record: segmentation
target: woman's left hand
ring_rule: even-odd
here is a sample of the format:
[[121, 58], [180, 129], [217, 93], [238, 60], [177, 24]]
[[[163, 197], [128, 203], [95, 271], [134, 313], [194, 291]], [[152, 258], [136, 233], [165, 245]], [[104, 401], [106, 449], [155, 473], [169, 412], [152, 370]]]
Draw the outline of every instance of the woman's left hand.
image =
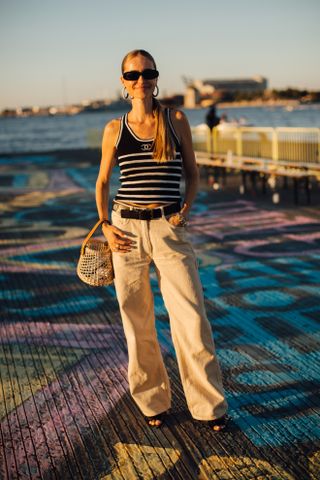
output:
[[171, 215], [168, 220], [170, 224], [174, 225], [175, 226], [184, 226], [187, 224], [187, 220], [185, 216], [180, 212], [177, 213], [172, 215]]
[[179, 212], [170, 216], [168, 220], [169, 222], [170, 223], [175, 226], [186, 226], [187, 224], [187, 214], [189, 210], [190, 207], [188, 207], [187, 203], [184, 203], [183, 206]]

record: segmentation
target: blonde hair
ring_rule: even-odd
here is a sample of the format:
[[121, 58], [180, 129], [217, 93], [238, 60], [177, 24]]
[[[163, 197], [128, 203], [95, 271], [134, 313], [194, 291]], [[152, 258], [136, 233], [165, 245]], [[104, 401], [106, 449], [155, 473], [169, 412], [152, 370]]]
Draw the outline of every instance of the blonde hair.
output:
[[[165, 115], [164, 109], [160, 102], [155, 98], [153, 98], [153, 112], [156, 122], [156, 133], [154, 141], [153, 158], [160, 163], [166, 162], [175, 157], [175, 146], [166, 116]], [[125, 70], [125, 65], [127, 61], [139, 55], [146, 57], [153, 63], [155, 69], [157, 68], [155, 61], [151, 54], [142, 49], [137, 49], [129, 52], [123, 59], [121, 66], [122, 74]]]

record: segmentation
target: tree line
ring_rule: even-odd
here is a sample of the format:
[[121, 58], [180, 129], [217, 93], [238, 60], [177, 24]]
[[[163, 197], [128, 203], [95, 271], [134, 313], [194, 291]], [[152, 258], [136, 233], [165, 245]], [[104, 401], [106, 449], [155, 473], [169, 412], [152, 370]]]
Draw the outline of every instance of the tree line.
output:
[[266, 90], [263, 92], [221, 92], [220, 101], [240, 101], [247, 100], [245, 101], [256, 100], [297, 100], [303, 103], [313, 103], [320, 102], [320, 91], [311, 91], [304, 89], [300, 89], [290, 87], [285, 89], [276, 89]]

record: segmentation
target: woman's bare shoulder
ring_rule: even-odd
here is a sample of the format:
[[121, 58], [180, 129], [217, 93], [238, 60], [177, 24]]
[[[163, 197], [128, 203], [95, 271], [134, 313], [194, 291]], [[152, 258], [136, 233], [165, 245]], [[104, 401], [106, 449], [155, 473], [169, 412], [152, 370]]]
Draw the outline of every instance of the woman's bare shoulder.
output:
[[186, 124], [188, 124], [188, 121], [186, 116], [184, 112], [178, 109], [172, 108], [170, 108], [170, 117], [172, 122], [174, 126], [178, 128], [185, 127]]
[[113, 135], [117, 135], [119, 132], [121, 120], [120, 118], [115, 118], [117, 119], [112, 119], [108, 122], [106, 124], [104, 128], [104, 133], [107, 134], [109, 135], [107, 136]]
[[113, 147], [115, 145], [119, 134], [120, 128], [121, 120], [122, 119], [118, 118], [117, 119], [113, 119], [106, 123], [103, 134], [103, 144], [108, 144], [112, 143]]
[[180, 142], [184, 139], [188, 131], [188, 136], [190, 136], [190, 128], [188, 120], [184, 112], [178, 109], [171, 108], [170, 111], [170, 116], [173, 127], [177, 134], [179, 138]]

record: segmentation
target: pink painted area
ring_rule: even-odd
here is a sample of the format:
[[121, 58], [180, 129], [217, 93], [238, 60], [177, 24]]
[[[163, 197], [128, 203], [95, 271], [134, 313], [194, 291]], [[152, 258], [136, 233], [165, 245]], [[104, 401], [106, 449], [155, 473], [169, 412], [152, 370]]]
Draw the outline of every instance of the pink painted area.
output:
[[277, 234], [284, 232], [286, 228], [294, 226], [303, 226], [311, 223], [320, 225], [320, 221], [313, 218], [302, 215], [298, 215], [291, 219], [283, 212], [257, 210], [256, 208], [240, 205], [235, 208], [220, 210], [215, 209], [196, 216], [190, 223], [190, 231], [193, 233], [206, 234], [218, 239], [222, 240], [231, 235], [234, 236], [236, 232], [240, 235], [263, 231], [273, 229]]
[[[119, 336], [123, 337], [122, 327], [116, 325], [94, 324], [51, 324], [47, 322], [18, 322], [13, 324], [9, 323], [0, 325], [0, 336], [6, 344], [28, 345], [28, 362], [32, 361], [35, 368], [39, 369], [38, 378], [30, 378], [30, 396], [23, 403], [12, 410], [1, 421], [0, 427], [4, 440], [4, 452], [8, 462], [8, 475], [5, 465], [1, 462], [0, 471], [4, 479], [26, 478], [30, 479], [29, 468], [32, 473], [32, 479], [44, 477], [46, 472], [50, 471], [75, 455], [74, 445], [85, 446], [82, 451], [90, 453], [90, 443], [94, 442], [93, 429], [99, 429], [99, 425], [102, 420], [106, 421], [109, 414], [123, 395], [128, 394], [127, 375], [127, 353], [119, 347]], [[46, 374], [42, 361], [43, 355], [46, 355], [46, 363], [50, 362], [50, 355], [54, 356], [54, 371]], [[54, 372], [57, 379], [47, 384]], [[91, 460], [76, 458], [89, 464]], [[36, 350], [36, 346], [42, 346], [41, 350]], [[57, 360], [61, 355], [61, 365]], [[46, 352], [43, 347], [50, 347]], [[54, 346], [60, 349], [55, 351]], [[39, 464], [41, 472], [37, 469]], [[66, 349], [65, 355], [62, 348]]]
[[299, 234], [287, 234], [286, 237], [288, 239], [296, 241], [308, 243], [313, 244], [316, 240], [320, 239], [320, 232], [313, 232], [315, 233], [311, 233], [303, 234], [305, 233]]
[[[71, 275], [75, 275], [75, 265], [64, 262], [40, 262], [28, 261], [25, 257], [30, 254], [39, 252], [43, 253], [49, 251], [75, 247], [79, 247], [79, 256], [80, 254], [80, 250], [83, 239], [75, 238], [70, 239], [55, 239], [51, 242], [39, 243], [25, 246], [12, 247], [1, 250], [0, 255], [1, 260], [0, 271], [5, 272], [26, 272], [24, 273], [39, 271], [39, 270], [44, 271], [48, 274], [52, 273], [56, 274]], [[19, 256], [24, 256], [23, 260], [19, 260]]]
[[7, 323], [0, 323], [0, 337], [6, 339], [6, 343], [18, 344], [28, 343], [29, 345], [54, 346], [72, 348], [95, 349], [99, 348], [106, 349], [111, 345], [114, 349], [116, 345], [116, 340], [122, 339], [124, 342], [124, 335], [122, 326], [118, 325], [96, 324], [75, 324], [71, 323], [55, 324], [51, 324], [48, 322], [16, 322], [14, 325], [14, 333], [9, 337], [6, 330], [13, 324]]
[[[272, 245], [279, 245], [279, 239], [276, 238], [273, 244], [272, 240], [262, 240], [244, 241], [240, 242], [235, 246], [234, 251], [236, 253], [245, 255], [250, 256], [264, 258], [268, 258], [289, 257], [302, 255], [305, 253], [301, 248], [301, 246], [297, 246], [297, 251], [286, 251], [285, 245], [283, 251], [279, 249], [270, 251], [270, 247], [272, 250]], [[320, 254], [320, 249], [316, 248], [312, 251], [309, 247], [307, 251], [308, 255], [313, 254]], [[255, 248], [265, 246], [267, 247], [264, 251], [256, 251]]]
[[[16, 464], [15, 459], [13, 452], [13, 445], [11, 436], [10, 427], [7, 417], [6, 417], [1, 420], [0, 426], [1, 430], [0, 451], [0, 479], [14, 479], [18, 476], [9, 478], [8, 471], [13, 471], [17, 472]], [[4, 432], [6, 432], [6, 437], [4, 436]]]
[[50, 172], [48, 190], [61, 190], [72, 189], [80, 191], [84, 191], [84, 189], [79, 187], [67, 174], [64, 169], [57, 169]]
[[[93, 355], [83, 362], [83, 370], [79, 364], [68, 373], [60, 373], [59, 379], [44, 387], [15, 410], [8, 415], [1, 423], [1, 429], [6, 440], [5, 447], [7, 458], [15, 458], [16, 464], [12, 462], [9, 466], [9, 476], [2, 477], [9, 480], [17, 478], [19, 473], [19, 478], [30, 478], [27, 469], [27, 459], [32, 470], [36, 474], [31, 478], [40, 478], [37, 473], [37, 459], [40, 464], [43, 473], [50, 471], [54, 466], [58, 468], [60, 463], [65, 461], [66, 456], [74, 456], [74, 445], [82, 445], [94, 440], [89, 438], [92, 433], [92, 428], [99, 428], [99, 421], [106, 421], [108, 416], [122, 396], [128, 393], [128, 387], [125, 380], [127, 369], [126, 357], [123, 353], [119, 352], [115, 355], [110, 353], [107, 357], [101, 354]], [[23, 416], [23, 407], [27, 413], [26, 421], [19, 426], [18, 416]], [[115, 385], [110, 379], [119, 376], [123, 379]], [[14, 445], [10, 441], [10, 430], [15, 440]], [[32, 430], [33, 444], [30, 439], [29, 425]], [[39, 418], [37, 411], [41, 412], [41, 422]], [[86, 457], [77, 461], [86, 462]], [[49, 450], [51, 459], [48, 454]]]
[[43, 461], [40, 468], [45, 471], [50, 467], [50, 460], [45, 437], [34, 402], [24, 403], [24, 408], [20, 405], [5, 418], [1, 422], [1, 428], [4, 441], [4, 453], [8, 462], [9, 477], [2, 471], [3, 475], [0, 477], [9, 479], [18, 478], [19, 472], [19, 479], [30, 479], [30, 471], [33, 478], [37, 479], [42, 477], [36, 460], [37, 450], [36, 445], [41, 445], [43, 450]]
[[217, 226], [223, 226], [225, 225], [230, 226], [249, 225], [262, 222], [269, 223], [273, 226], [275, 221], [277, 225], [281, 226], [284, 221], [290, 224], [302, 224], [313, 223], [320, 224], [320, 221], [301, 215], [295, 217], [291, 220], [284, 214], [280, 212], [279, 213], [273, 212], [252, 212], [248, 215], [244, 215], [242, 211], [234, 212], [232, 217], [227, 210], [226, 212], [221, 212], [221, 215], [209, 217], [199, 218], [195, 221], [190, 222], [191, 226], [202, 225], [205, 221], [206, 225], [209, 222]]
[[[41, 263], [41, 265], [27, 264], [29, 265], [1, 265], [0, 270], [2, 272], [12, 272], [10, 273], [19, 272], [23, 272], [25, 273], [38, 271], [40, 270], [45, 271], [46, 275], [54, 274], [75, 276], [74, 268], [73, 271], [69, 266], [69, 270], [58, 265], [56, 266], [48, 265]], [[47, 267], [51, 267], [50, 269]]]
[[[13, 349], [13, 354], [7, 352], [6, 357], [6, 361], [3, 366], [3, 374], [11, 381], [6, 383], [6, 391], [8, 394], [4, 396], [7, 414], [6, 418], [1, 420], [0, 427], [4, 445], [4, 454], [13, 460], [12, 464], [7, 463], [8, 471], [8, 477], [3, 478], [17, 478], [28, 479], [32, 478], [41, 479], [38, 462], [36, 462], [31, 466], [32, 459], [35, 458], [36, 452], [34, 444], [34, 436], [37, 437], [38, 433], [34, 423], [30, 424], [28, 421], [28, 415], [34, 416], [34, 411], [31, 405], [28, 411], [24, 408], [24, 404], [20, 405], [21, 390], [25, 396], [26, 386], [21, 388], [19, 381], [19, 376], [16, 370], [16, 356]], [[6, 330], [2, 333], [2, 340], [5, 344], [8, 337], [14, 336], [14, 327], [9, 325]], [[13, 465], [17, 470], [14, 475], [9, 475]], [[18, 458], [22, 459], [21, 464], [21, 469], [18, 468]], [[9, 447], [17, 452], [15, 453], [8, 451]], [[8, 373], [4, 370], [8, 364]], [[31, 385], [30, 387], [30, 396], [31, 394]]]
[[[27, 253], [43, 252], [45, 251], [56, 250], [59, 248], [68, 248], [75, 246], [79, 246], [79, 250], [80, 249], [83, 238], [79, 238], [63, 239], [54, 238], [52, 241], [20, 246], [16, 247], [12, 247], [0, 250], [0, 257], [16, 256], [23, 255]], [[34, 232], [36, 235], [36, 230]]]

